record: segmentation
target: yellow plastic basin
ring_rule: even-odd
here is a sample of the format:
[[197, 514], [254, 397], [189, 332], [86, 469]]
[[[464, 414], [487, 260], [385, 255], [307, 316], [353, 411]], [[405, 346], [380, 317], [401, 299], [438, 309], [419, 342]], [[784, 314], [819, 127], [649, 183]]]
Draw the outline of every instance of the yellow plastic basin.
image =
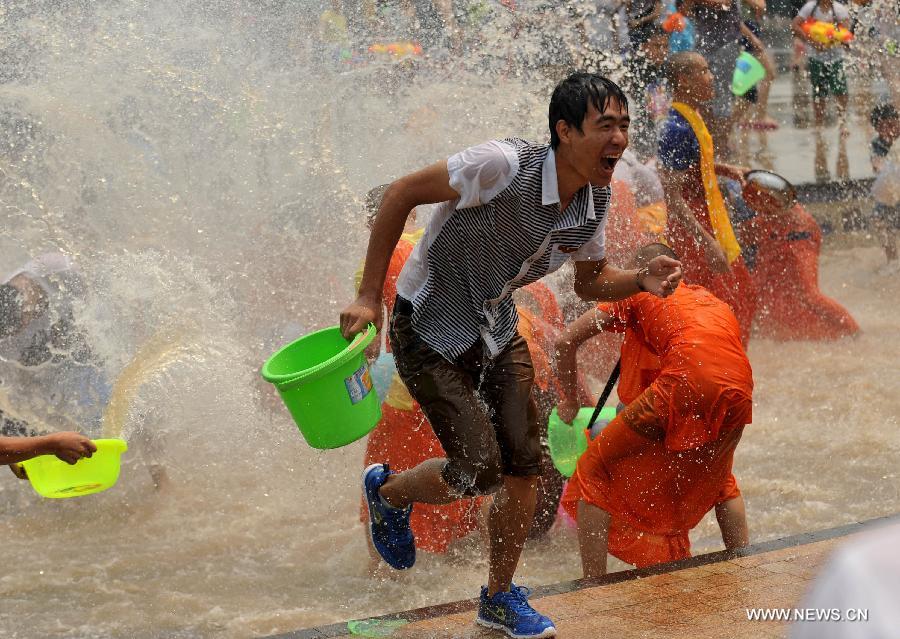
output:
[[31, 484], [37, 493], [47, 498], [66, 498], [86, 495], [103, 491], [116, 484], [120, 470], [120, 457], [127, 449], [127, 443], [121, 439], [99, 439], [93, 441], [98, 450], [89, 458], [82, 458], [72, 466], [53, 455], [44, 455], [20, 463], [25, 470]]

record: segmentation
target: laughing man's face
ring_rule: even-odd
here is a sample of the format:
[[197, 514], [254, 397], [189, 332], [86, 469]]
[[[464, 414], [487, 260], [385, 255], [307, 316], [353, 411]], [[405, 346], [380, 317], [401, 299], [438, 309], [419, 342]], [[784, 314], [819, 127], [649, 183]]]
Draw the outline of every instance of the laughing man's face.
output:
[[627, 111], [617, 99], [611, 98], [602, 114], [590, 102], [582, 124], [582, 131], [573, 130], [570, 139], [572, 164], [576, 170], [594, 186], [606, 186], [610, 184], [614, 168], [628, 144], [628, 132], [630, 119]]

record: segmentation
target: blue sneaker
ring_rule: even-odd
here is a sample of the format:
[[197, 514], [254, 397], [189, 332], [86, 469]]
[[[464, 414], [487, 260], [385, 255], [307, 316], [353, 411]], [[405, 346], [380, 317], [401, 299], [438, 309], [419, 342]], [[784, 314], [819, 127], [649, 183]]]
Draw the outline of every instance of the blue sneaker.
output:
[[528, 602], [528, 598], [531, 593], [530, 589], [512, 584], [509, 592], [497, 592], [489, 599], [487, 587], [482, 587], [476, 623], [493, 629], [502, 630], [509, 636], [518, 639], [536, 639], [556, 636], [556, 628], [552, 621], [532, 608]]
[[373, 545], [387, 564], [396, 569], [401, 570], [411, 568], [415, 562], [415, 541], [410, 525], [411, 505], [405, 509], [391, 507], [382, 500], [379, 490], [391, 473], [387, 464], [372, 464], [364, 470], [362, 477], [364, 494], [370, 518], [370, 532]]

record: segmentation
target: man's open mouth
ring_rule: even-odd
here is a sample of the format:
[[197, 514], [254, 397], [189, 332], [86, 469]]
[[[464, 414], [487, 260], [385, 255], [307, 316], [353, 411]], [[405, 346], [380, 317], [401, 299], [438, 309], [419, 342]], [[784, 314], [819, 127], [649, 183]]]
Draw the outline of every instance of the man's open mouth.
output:
[[601, 157], [600, 166], [607, 169], [611, 171], [613, 170], [617, 162], [621, 156], [606, 156], [602, 158]]

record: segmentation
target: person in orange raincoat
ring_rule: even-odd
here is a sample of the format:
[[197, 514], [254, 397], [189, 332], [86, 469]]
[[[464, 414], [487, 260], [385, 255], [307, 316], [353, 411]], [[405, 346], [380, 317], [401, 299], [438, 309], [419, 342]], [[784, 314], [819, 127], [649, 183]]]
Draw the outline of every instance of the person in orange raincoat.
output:
[[[571, 421], [580, 406], [570, 399], [575, 365], [574, 351], [582, 340], [604, 329], [627, 330], [661, 360], [659, 375], [587, 446], [561, 500], [564, 508], [578, 523], [580, 549], [585, 578], [606, 574], [607, 552], [639, 567], [690, 557], [689, 531], [714, 507], [727, 549], [749, 544], [743, 499], [732, 474], [733, 455], [744, 428], [752, 419], [752, 372], [740, 339], [740, 327], [730, 307], [702, 287], [682, 283], [667, 300], [644, 294], [610, 304], [605, 312], [595, 308], [576, 320], [559, 339], [558, 368], [564, 399], [558, 409], [561, 418]], [[653, 243], [638, 252], [638, 266], [659, 253], [675, 257], [669, 246]]]
[[741, 181], [746, 169], [715, 161], [713, 141], [699, 113], [714, 93], [713, 79], [705, 59], [695, 52], [681, 52], [672, 56], [667, 63], [667, 74], [673, 93], [672, 110], [662, 124], [659, 136], [658, 167], [665, 194], [668, 215], [666, 236], [673, 249], [681, 256], [685, 280], [705, 287], [730, 306], [740, 325], [743, 344], [747, 344], [755, 311], [756, 299], [752, 280], [742, 257], [716, 179], [717, 175]]
[[816, 221], [797, 201], [794, 187], [781, 176], [765, 171], [752, 171], [746, 175], [746, 186], [742, 189], [735, 183], [729, 183], [728, 188], [736, 208], [744, 209], [745, 214], [737, 216], [741, 221], [738, 230], [758, 297], [755, 325], [756, 334], [778, 340], [831, 340], [859, 333], [859, 326], [847, 310], [837, 302], [823, 294], [818, 288], [818, 261], [823, 235]]

